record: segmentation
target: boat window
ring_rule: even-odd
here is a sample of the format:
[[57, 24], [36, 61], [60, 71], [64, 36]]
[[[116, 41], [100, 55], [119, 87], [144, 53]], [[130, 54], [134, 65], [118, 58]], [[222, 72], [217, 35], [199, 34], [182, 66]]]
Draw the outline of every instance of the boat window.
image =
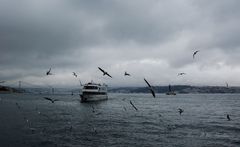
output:
[[96, 86], [85, 86], [84, 89], [98, 89], [98, 87]]

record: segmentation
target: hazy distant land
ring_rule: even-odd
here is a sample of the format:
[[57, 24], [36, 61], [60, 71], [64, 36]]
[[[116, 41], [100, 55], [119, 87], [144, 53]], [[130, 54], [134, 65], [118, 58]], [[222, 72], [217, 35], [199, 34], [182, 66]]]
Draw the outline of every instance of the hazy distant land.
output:
[[16, 88], [5, 86], [1, 86], [0, 84], [0, 93], [21, 93], [25, 91], [22, 89], [21, 90]]
[[[177, 93], [186, 93], [184, 94], [191, 93], [240, 93], [240, 87], [232, 87], [214, 86], [199, 86], [181, 85], [172, 85], [172, 90]], [[118, 93], [149, 93], [149, 91], [148, 87], [120, 87], [118, 88], [109, 88], [109, 92]], [[168, 92], [168, 86], [154, 86], [154, 91], [157, 93], [164, 93]]]
[[[190, 93], [240, 93], [240, 87], [233, 87], [213, 86], [199, 86], [181, 85], [172, 85], [172, 90], [177, 93], [187, 94]], [[0, 85], [0, 93], [43, 93], [41, 94], [48, 93], [52, 93], [52, 89], [48, 88], [22, 88], [20, 89], [11, 87], [3, 86]], [[113, 93], [149, 93], [149, 91], [148, 87], [109, 87], [108, 92]], [[79, 89], [77, 88], [72, 89], [70, 88], [55, 88], [54, 91], [55, 93], [68, 94], [73, 92], [75, 94], [79, 93], [80, 87]], [[156, 93], [164, 93], [168, 92], [168, 86], [154, 86], [154, 89]]]

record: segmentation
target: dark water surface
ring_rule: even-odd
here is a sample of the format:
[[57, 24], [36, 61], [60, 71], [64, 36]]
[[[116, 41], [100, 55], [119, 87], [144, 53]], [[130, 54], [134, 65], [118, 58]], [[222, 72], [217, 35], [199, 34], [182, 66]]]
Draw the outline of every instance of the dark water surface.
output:
[[[96, 147], [113, 146], [117, 147], [126, 146], [142, 146], [146, 147], [155, 146], [172, 147], [170, 146], [187, 147], [215, 146], [218, 147], [240, 146], [240, 95], [234, 94], [192, 94], [169, 96], [162, 94], [157, 95], [157, 98], [152, 98], [150, 94], [109, 94], [109, 100], [95, 103], [79, 103], [79, 95], [43, 95], [19, 94], [0, 94], [0, 147], [33, 147], [44, 146], [48, 147], [57, 146], [75, 147], [82, 146], [91, 146]], [[55, 98], [61, 100], [53, 103], [44, 99], [44, 96]], [[129, 104], [130, 99], [138, 109], [138, 112]], [[178, 108], [185, 109], [181, 116], [178, 112]], [[232, 120], [228, 121], [226, 117], [229, 113]]]

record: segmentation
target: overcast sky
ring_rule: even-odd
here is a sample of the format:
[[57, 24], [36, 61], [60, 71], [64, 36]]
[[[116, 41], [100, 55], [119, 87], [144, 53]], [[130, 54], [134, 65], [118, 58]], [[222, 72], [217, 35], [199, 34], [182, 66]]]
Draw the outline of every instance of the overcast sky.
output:
[[[143, 80], [144, 76], [153, 85], [183, 84], [196, 85], [213, 85], [224, 86], [226, 81], [231, 86], [240, 86], [240, 80], [240, 0], [133, 0], [0, 0], [0, 81], [4, 80], [10, 83], [21, 80], [36, 85], [47, 85], [63, 87], [66, 86], [77, 86], [79, 78], [83, 83], [93, 81], [106, 83], [110, 86], [146, 86]], [[113, 78], [103, 77], [97, 67], [101, 67], [114, 77]], [[46, 71], [51, 67], [53, 76], [46, 76]], [[193, 60], [192, 55], [195, 50], [200, 50]], [[125, 71], [131, 74], [131, 77], [123, 77]], [[183, 76], [176, 76], [180, 72], [188, 73]], [[78, 78], [73, 77], [72, 72], [78, 73]]]

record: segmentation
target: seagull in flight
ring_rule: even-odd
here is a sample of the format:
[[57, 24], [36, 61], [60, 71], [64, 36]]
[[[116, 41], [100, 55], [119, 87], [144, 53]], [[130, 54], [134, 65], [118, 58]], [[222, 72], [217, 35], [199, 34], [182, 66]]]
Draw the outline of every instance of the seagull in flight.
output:
[[74, 72], [73, 71], [73, 77], [74, 75], [77, 79], [77, 74]]
[[82, 82], [80, 81], [82, 80], [79, 80], [80, 86], [83, 86]]
[[51, 67], [46, 73], [46, 75], [52, 75], [51, 71]]
[[43, 98], [52, 102], [53, 103], [56, 101], [60, 101], [57, 99], [52, 99], [48, 97], [43, 97]]
[[195, 57], [195, 55], [200, 51], [198, 50], [194, 52], [193, 55], [193, 60]]
[[184, 110], [180, 108], [178, 108], [178, 111], [180, 115], [184, 112]]
[[227, 118], [229, 122], [231, 120], [229, 114], [227, 114]]
[[154, 98], [155, 98], [155, 93], [152, 87], [144, 77], [144, 80], [147, 84], [149, 88], [149, 89], [151, 92]]
[[181, 72], [183, 73], [178, 73], [178, 76], [185, 75], [187, 74], [185, 73]]
[[131, 100], [130, 99], [130, 103], [136, 111], [138, 111], [137, 107], [133, 104]]
[[107, 72], [102, 69], [103, 68], [98, 67], [99, 70], [103, 72], [103, 76], [106, 75], [112, 78], [112, 76], [107, 73]]
[[94, 106], [90, 106], [92, 107], [92, 112], [95, 113], [95, 109]]
[[132, 76], [130, 74], [125, 71], [124, 76]]

